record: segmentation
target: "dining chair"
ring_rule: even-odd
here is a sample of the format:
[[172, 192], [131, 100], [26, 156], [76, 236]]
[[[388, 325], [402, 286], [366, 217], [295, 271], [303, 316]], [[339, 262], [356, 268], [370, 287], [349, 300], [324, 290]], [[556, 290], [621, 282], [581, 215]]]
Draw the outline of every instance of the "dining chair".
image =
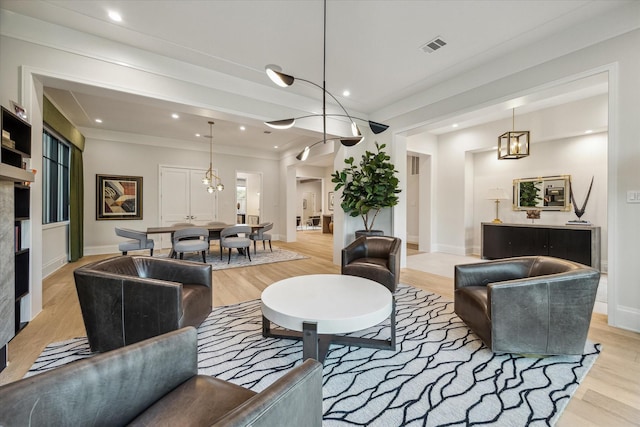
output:
[[254, 256], [256, 253], [256, 241], [263, 241], [263, 250], [266, 250], [265, 241], [269, 241], [270, 251], [272, 252], [271, 238], [271, 234], [266, 234], [265, 232], [270, 230], [274, 227], [272, 222], [267, 222], [259, 224], [260, 228], [251, 233], [249, 237], [253, 242], [254, 250]]
[[115, 227], [115, 232], [117, 236], [133, 239], [119, 244], [118, 248], [122, 253], [122, 255], [127, 255], [128, 251], [150, 249], [150, 256], [153, 256], [154, 240], [148, 238], [145, 232], [130, 229]]
[[209, 233], [206, 228], [198, 227], [190, 227], [176, 230], [173, 235], [173, 243], [172, 252], [174, 259], [178, 253], [182, 260], [185, 252], [201, 252], [203, 261], [206, 264], [206, 252], [209, 247]]
[[[221, 230], [209, 230], [209, 241], [216, 241], [214, 240], [220, 241], [220, 236]], [[227, 226], [226, 222], [214, 221], [206, 224], [207, 227], [219, 227], [223, 228]], [[220, 257], [222, 260], [222, 247], [220, 244]]]
[[[250, 251], [250, 238], [248, 237], [251, 233], [251, 227], [247, 225], [235, 225], [224, 228], [220, 233], [220, 244], [222, 248], [229, 248], [229, 254], [228, 263], [230, 263], [231, 253], [232, 249], [244, 250], [244, 255], [248, 257], [251, 262]], [[244, 237], [237, 236], [244, 233]]]

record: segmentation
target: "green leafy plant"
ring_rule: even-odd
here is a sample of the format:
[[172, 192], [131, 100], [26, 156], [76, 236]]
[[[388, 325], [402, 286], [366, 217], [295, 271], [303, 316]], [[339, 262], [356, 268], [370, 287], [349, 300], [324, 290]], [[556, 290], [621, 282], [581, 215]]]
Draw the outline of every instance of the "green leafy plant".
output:
[[383, 151], [385, 144], [380, 145], [376, 142], [376, 153], [367, 150], [363, 155], [359, 165], [354, 165], [354, 157], [345, 159], [346, 167], [341, 171], [336, 171], [332, 175], [332, 182], [336, 184], [335, 190], [343, 189], [341, 206], [345, 213], [352, 217], [360, 216], [364, 222], [365, 230], [370, 231], [380, 210], [384, 208], [398, 205], [399, 181], [396, 176], [398, 172], [390, 161], [390, 157]]
[[525, 207], [535, 207], [542, 198], [539, 196], [540, 192], [540, 188], [537, 186], [541, 184], [541, 181], [529, 181], [525, 182], [519, 182], [520, 190], [519, 194], [520, 206]]

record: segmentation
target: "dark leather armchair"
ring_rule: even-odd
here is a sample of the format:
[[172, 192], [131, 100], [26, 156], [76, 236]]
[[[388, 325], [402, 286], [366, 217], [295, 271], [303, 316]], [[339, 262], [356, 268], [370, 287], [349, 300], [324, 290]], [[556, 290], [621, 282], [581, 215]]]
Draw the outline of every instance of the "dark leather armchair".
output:
[[264, 390], [257, 393], [217, 378], [197, 374], [197, 337], [195, 328], [189, 327], [146, 340], [139, 343], [82, 360], [0, 387], [0, 426], [34, 426], [57, 425], [82, 426], [116, 426], [129, 425], [152, 426], [269, 426], [290, 425], [320, 427], [322, 422], [322, 365], [311, 358], [292, 369]]
[[186, 326], [199, 326], [212, 310], [212, 280], [211, 265], [171, 259], [154, 258], [143, 256], [121, 256], [96, 262], [79, 268], [74, 271], [75, 284], [89, 343], [92, 351], [107, 351], [130, 344]]
[[382, 284], [388, 288], [392, 293], [396, 291], [397, 286], [399, 282], [400, 271], [401, 239], [389, 236], [361, 236], [342, 250], [342, 261], [341, 274], [357, 276], [369, 279]]
[[567, 260], [541, 256], [528, 256], [455, 266], [454, 287], [454, 300], [455, 312], [482, 340], [494, 352], [550, 355], [563, 354], [583, 354], [600, 276], [599, 270]]

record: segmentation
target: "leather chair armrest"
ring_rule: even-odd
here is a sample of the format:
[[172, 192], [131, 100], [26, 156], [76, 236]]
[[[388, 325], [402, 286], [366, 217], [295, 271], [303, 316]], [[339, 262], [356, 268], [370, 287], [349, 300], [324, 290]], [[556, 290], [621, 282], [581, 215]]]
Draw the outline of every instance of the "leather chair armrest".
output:
[[212, 288], [212, 268], [210, 264], [179, 260], [147, 257], [136, 257], [135, 262], [141, 277], [188, 284], [203, 285]]
[[456, 265], [454, 268], [454, 289], [457, 289], [469, 286], [486, 286], [490, 283], [506, 281], [527, 277], [531, 266], [536, 257], [520, 257], [514, 258], [477, 263]]
[[314, 359], [307, 359], [303, 364], [293, 369], [264, 390], [230, 412], [216, 422], [213, 426], [245, 426], [250, 425], [256, 427], [276, 427], [284, 425], [318, 427], [322, 426], [322, 365]]
[[356, 259], [363, 258], [367, 256], [366, 238], [363, 236], [355, 240], [350, 244], [346, 247], [342, 249], [342, 265], [343, 267], [347, 265]]
[[388, 267], [391, 272], [399, 277], [400, 271], [401, 254], [402, 242], [400, 238], [394, 240], [392, 244], [390, 249], [388, 263]]

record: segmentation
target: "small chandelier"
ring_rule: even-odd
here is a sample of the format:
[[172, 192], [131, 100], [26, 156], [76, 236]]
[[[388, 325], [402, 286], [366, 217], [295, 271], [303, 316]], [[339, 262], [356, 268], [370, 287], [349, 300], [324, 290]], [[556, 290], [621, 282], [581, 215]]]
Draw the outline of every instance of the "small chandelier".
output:
[[215, 123], [213, 121], [209, 121], [210, 129], [210, 159], [209, 168], [202, 179], [202, 183], [207, 186], [207, 192], [211, 194], [216, 190], [220, 191], [224, 191], [224, 186], [221, 181], [219, 177], [213, 173], [212, 163], [213, 157], [213, 136], [212, 127]]
[[[513, 131], [506, 132], [498, 137], [498, 159], [519, 159], [530, 155], [530, 131], [519, 131], [511, 130]], [[515, 129], [515, 107], [512, 111], [512, 129]]]

